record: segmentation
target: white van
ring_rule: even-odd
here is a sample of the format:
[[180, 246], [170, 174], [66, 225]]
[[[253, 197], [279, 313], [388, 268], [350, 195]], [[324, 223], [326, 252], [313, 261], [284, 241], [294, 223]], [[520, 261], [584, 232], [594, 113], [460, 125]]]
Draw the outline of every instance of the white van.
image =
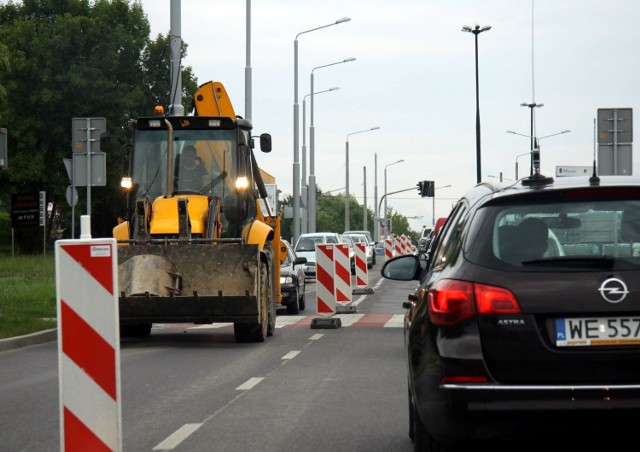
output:
[[335, 243], [342, 243], [342, 241], [337, 233], [327, 232], [317, 232], [315, 233], [306, 233], [300, 235], [295, 246], [295, 251], [298, 257], [304, 257], [308, 260], [304, 267], [305, 279], [316, 279], [316, 269], [315, 244]]

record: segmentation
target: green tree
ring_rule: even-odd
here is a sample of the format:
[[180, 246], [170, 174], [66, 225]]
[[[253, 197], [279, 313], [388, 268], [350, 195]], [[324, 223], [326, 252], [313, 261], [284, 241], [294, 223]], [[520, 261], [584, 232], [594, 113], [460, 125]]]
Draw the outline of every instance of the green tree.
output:
[[[106, 117], [108, 131], [112, 137], [112, 147], [107, 156], [107, 186], [91, 188], [92, 236], [97, 237], [109, 236], [122, 209], [122, 198], [119, 188], [119, 180], [125, 167], [124, 145], [128, 140], [130, 118], [152, 114], [154, 105], [169, 103], [169, 67], [168, 36], [159, 35], [154, 42], [149, 39], [150, 26], [140, 3], [123, 0], [25, 0], [20, 3], [10, 3], [0, 6], [0, 40], [7, 50], [10, 68], [0, 72], [0, 86], [7, 92], [3, 102], [0, 95], [0, 120], [9, 133], [9, 169], [0, 173], [0, 183], [5, 189], [0, 195], [0, 206], [8, 207], [11, 193], [44, 190], [63, 220], [66, 238], [70, 236], [70, 209], [65, 200], [66, 187], [70, 184], [62, 160], [71, 157], [71, 125], [73, 117]], [[39, 241], [31, 239], [35, 231], [18, 230], [18, 239], [24, 252], [29, 251], [30, 245], [38, 247]], [[183, 91], [194, 92], [197, 84], [190, 67], [183, 71]], [[76, 214], [88, 211], [82, 187]], [[0, 48], [0, 66], [3, 61]], [[160, 68], [165, 68], [163, 77]]]

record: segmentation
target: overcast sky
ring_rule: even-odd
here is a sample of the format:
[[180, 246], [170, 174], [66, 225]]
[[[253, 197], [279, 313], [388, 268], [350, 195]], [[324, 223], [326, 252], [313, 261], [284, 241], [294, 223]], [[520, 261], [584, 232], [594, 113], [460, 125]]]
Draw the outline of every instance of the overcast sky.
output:
[[[404, 162], [387, 167], [387, 193], [413, 187], [420, 180], [434, 180], [436, 188], [435, 218], [448, 215], [452, 202], [476, 183], [476, 101], [474, 34], [460, 31], [463, 25], [493, 27], [479, 35], [479, 89], [483, 180], [492, 177], [514, 179], [516, 157], [530, 150], [531, 110], [520, 103], [537, 103], [535, 136], [543, 137], [567, 130], [571, 132], [541, 139], [541, 173], [554, 176], [556, 166], [591, 166], [594, 156], [594, 122], [598, 109], [636, 108], [640, 97], [640, 3], [636, 0], [437, 0], [349, 0], [345, 1], [253, 0], [251, 6], [252, 119], [255, 133], [272, 133], [274, 152], [257, 155], [261, 166], [276, 177], [279, 190], [292, 194], [293, 162], [294, 42], [298, 33], [332, 23], [345, 16], [351, 21], [298, 36], [300, 122], [304, 96], [310, 93], [311, 70], [352, 57], [357, 60], [314, 70], [314, 92], [340, 87], [335, 91], [314, 95], [315, 172], [319, 189], [345, 191], [345, 151], [348, 134], [380, 126], [379, 130], [349, 136], [350, 166], [350, 192], [362, 204], [364, 172], [366, 166], [367, 206], [373, 210], [375, 159], [377, 153], [377, 200], [384, 194], [384, 167], [402, 158]], [[247, 65], [246, 1], [181, 0], [182, 38], [188, 45], [188, 54], [182, 65], [191, 66], [199, 82], [222, 81], [231, 97], [237, 114], [245, 115], [245, 69]], [[432, 198], [419, 198], [417, 189], [388, 197], [388, 205], [407, 217], [423, 216], [409, 222], [415, 231], [433, 221]], [[170, 0], [142, 0], [154, 36], [170, 30]], [[306, 97], [306, 145], [309, 152], [310, 98]], [[529, 172], [528, 156], [518, 158], [520, 177]], [[640, 175], [640, 159], [634, 159], [634, 175]], [[300, 123], [300, 154], [303, 140]], [[508, 134], [508, 129], [526, 136]]]

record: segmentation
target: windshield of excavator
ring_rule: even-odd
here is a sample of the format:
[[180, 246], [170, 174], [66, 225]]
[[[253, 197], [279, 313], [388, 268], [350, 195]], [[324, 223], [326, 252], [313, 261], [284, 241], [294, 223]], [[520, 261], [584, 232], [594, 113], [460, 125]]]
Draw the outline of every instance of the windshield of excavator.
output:
[[[171, 168], [168, 165], [167, 130], [140, 129], [135, 131], [135, 137], [131, 173], [134, 185], [134, 199], [146, 195], [150, 201], [164, 195], [167, 187], [167, 174], [172, 171], [173, 181], [169, 186], [171, 190], [169, 196], [183, 194], [199, 194], [218, 197], [223, 205], [231, 199], [243, 200], [254, 185], [251, 168], [251, 153], [247, 145], [247, 132], [234, 129], [214, 129], [174, 130]], [[247, 220], [255, 215], [250, 202], [242, 220]], [[236, 184], [243, 178], [249, 189]], [[243, 145], [238, 146], [238, 132]]]

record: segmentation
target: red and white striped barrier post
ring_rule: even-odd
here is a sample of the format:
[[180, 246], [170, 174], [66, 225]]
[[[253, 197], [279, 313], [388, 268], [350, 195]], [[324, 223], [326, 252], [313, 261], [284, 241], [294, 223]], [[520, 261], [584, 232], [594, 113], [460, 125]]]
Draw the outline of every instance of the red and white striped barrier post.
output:
[[333, 244], [318, 244], [315, 246], [316, 258], [316, 285], [317, 307], [317, 313], [322, 316], [327, 317], [336, 313], [336, 304], [334, 280], [334, 260], [333, 255], [334, 251]]
[[[355, 271], [356, 289], [352, 292], [355, 294], [367, 294], [374, 293], [373, 288], [367, 287], [369, 282], [368, 277], [368, 271], [366, 251], [366, 245], [363, 243], [357, 243], [355, 250]], [[353, 306], [355, 313], [355, 306]]]
[[404, 235], [405, 250], [405, 254], [411, 254], [412, 252], [412, 245], [410, 236], [408, 236]]
[[351, 273], [350, 266], [349, 245], [345, 243], [335, 244], [333, 248], [334, 254], [334, 260], [335, 278], [334, 282], [335, 286], [335, 291], [336, 303], [343, 305], [351, 303], [352, 299]]
[[356, 287], [364, 287], [368, 286], [368, 271], [366, 255], [366, 245], [363, 243], [355, 243], [355, 265]]
[[398, 256], [404, 254], [403, 252], [403, 248], [402, 241], [401, 237], [395, 237], [394, 241], [394, 245], [395, 255]]
[[394, 254], [394, 250], [393, 241], [392, 239], [385, 239], [384, 242], [385, 255], [386, 259], [389, 259], [393, 258]]
[[122, 441], [119, 322], [118, 316], [117, 245], [114, 239], [91, 239], [89, 216], [83, 216], [81, 220], [82, 233], [80, 240], [60, 240], [55, 243], [56, 284], [58, 321], [59, 388], [60, 404], [60, 451], [122, 451]]

